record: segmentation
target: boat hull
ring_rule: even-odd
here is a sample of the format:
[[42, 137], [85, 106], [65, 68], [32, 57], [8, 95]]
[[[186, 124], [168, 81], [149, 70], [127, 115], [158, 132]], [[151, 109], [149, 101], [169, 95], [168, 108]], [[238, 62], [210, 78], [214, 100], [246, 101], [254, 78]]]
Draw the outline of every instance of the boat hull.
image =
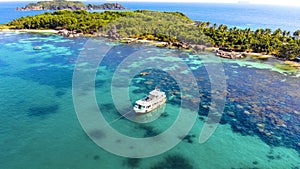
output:
[[151, 109], [144, 109], [142, 110], [138, 109], [134, 109], [135, 113], [138, 114], [144, 114], [149, 113], [155, 110], [165, 103], [166, 103], [167, 99], [165, 97], [163, 100], [162, 98], [162, 102], [161, 100], [158, 104], [152, 106]]

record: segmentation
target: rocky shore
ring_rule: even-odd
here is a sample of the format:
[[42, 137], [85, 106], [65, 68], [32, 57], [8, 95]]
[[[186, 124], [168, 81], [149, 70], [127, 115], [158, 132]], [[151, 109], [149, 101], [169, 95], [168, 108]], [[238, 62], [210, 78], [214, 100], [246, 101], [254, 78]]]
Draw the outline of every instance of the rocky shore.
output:
[[[72, 31], [64, 29], [60, 30], [47, 30], [25, 29], [0, 29], [0, 31], [5, 32], [18, 32], [41, 33], [51, 33], [56, 34], [70, 38], [74, 38], [82, 36], [104, 37], [109, 39], [116, 40], [122, 43], [148, 43], [158, 46], [156, 47], [169, 48], [174, 48], [188, 50], [195, 53], [207, 51], [215, 53], [216, 56], [228, 59], [241, 59], [246, 57], [250, 57], [262, 60], [265, 60], [269, 58], [275, 56], [269, 55], [264, 55], [260, 53], [251, 53], [243, 52], [229, 51], [223, 48], [208, 47], [204, 45], [193, 44], [189, 44], [184, 42], [167, 42], [151, 40], [134, 38], [122, 38], [117, 32], [116, 27], [112, 27], [108, 34], [104, 34], [100, 32], [96, 32], [92, 34], [88, 35], [82, 33], [75, 30]], [[300, 68], [300, 64], [299, 62], [291, 61], [284, 61], [285, 64], [298, 69]]]
[[85, 35], [83, 33], [79, 33], [74, 30], [75, 31], [71, 31], [64, 29], [62, 30], [60, 30], [56, 33], [59, 35], [71, 38], [82, 36]]
[[216, 52], [216, 56], [223, 57], [221, 58], [233, 59], [237, 59], [244, 58], [245, 56], [243, 53], [239, 52], [233, 52], [232, 50], [232, 52], [220, 50], [217, 50]]
[[261, 60], [266, 60], [275, 56], [269, 55], [267, 55], [260, 53], [247, 52], [235, 51], [229, 49], [223, 48], [219, 48], [214, 47], [207, 49], [215, 54], [216, 56], [228, 59], [242, 59], [246, 57], [250, 57]]

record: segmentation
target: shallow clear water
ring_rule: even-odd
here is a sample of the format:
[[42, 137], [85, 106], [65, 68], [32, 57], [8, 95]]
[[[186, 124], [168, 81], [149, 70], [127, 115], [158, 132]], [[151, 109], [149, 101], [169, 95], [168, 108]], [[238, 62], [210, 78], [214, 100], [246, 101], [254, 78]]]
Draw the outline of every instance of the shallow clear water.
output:
[[[95, 41], [100, 45], [104, 44], [112, 47], [99, 66], [95, 82], [97, 102], [102, 113], [116, 130], [129, 136], [142, 138], [161, 133], [174, 123], [178, 114], [181, 97], [177, 82], [168, 74], [160, 70], [152, 69], [144, 69], [151, 72], [150, 76], [138, 77], [138, 71], [129, 84], [129, 94], [131, 103], [144, 96], [157, 85], [167, 93], [169, 100], [166, 105], [163, 115], [151, 123], [143, 124], [135, 123], [126, 118], [122, 118], [112, 102], [111, 93], [111, 81], [113, 74], [124, 60], [136, 52], [153, 50], [157, 52], [146, 54], [151, 59], [171, 60], [173, 64], [163, 68], [171, 71], [184, 70], [177, 66], [177, 61], [182, 61], [190, 67], [197, 81], [201, 100], [197, 119], [189, 135], [174, 148], [158, 156], [138, 160], [134, 160], [114, 155], [97, 146], [87, 135], [81, 127], [74, 109], [72, 97], [72, 77], [77, 57], [84, 55], [83, 51], [88, 51], [96, 55], [97, 48], [90, 48], [86, 46], [87, 38], [68, 39], [63, 37], [52, 35], [5, 33], [0, 33], [0, 90], [1, 96], [0, 105], [0, 168], [8, 169], [13, 168], [79, 168], [149, 168], [153, 167], [162, 168], [172, 164], [172, 168], [248, 168], [300, 168], [299, 125], [300, 99], [299, 72], [293, 73], [276, 69], [273, 65], [281, 62], [274, 60], [262, 61], [249, 58], [242, 60], [222, 60], [227, 84], [227, 93], [224, 113], [216, 131], [206, 143], [202, 144], [198, 143], [199, 134], [206, 118], [211, 101], [211, 85], [204, 64], [217, 62], [213, 54], [207, 53], [198, 55], [178, 50], [160, 49], [150, 45], [130, 44], [120, 44], [106, 41], [102, 39]], [[100, 132], [89, 133], [100, 139], [108, 139]], [[129, 65], [132, 69], [142, 63], [131, 63]], [[33, 50], [33, 46], [41, 46], [43, 50]], [[178, 139], [183, 136], [178, 135], [171, 139]], [[123, 144], [121, 139], [115, 145]], [[95, 59], [86, 55], [87, 60]], [[129, 72], [124, 70], [122, 76]], [[91, 89], [84, 89], [85, 93]], [[125, 84], [116, 84], [120, 87]], [[169, 161], [165, 162], [167, 156]]]

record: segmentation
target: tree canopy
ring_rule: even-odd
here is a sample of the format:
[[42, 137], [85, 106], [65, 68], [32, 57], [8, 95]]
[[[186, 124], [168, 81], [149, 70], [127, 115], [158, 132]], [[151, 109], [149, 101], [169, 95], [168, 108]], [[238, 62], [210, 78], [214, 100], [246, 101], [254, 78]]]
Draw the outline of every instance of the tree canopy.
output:
[[89, 33], [98, 32], [100, 28], [113, 20], [133, 13], [134, 12], [119, 12], [107, 11], [99, 13], [100, 12], [93, 12], [93, 13], [82, 10], [75, 11], [63, 10], [62, 11], [48, 12], [39, 15], [33, 16], [22, 17], [11, 22], [7, 24], [7, 25], [17, 29], [60, 29], [75, 30], [78, 32], [82, 32], [87, 34]]
[[190, 44], [205, 44], [209, 46], [210, 42], [200, 29], [193, 25], [193, 21], [181, 13], [177, 12], [157, 12], [144, 10], [134, 11], [134, 14], [114, 20], [104, 27], [103, 31], [106, 32], [110, 30], [111, 26], [116, 26], [117, 30], [121, 37], [132, 37], [152, 40], [156, 40], [170, 42], [184, 42]]

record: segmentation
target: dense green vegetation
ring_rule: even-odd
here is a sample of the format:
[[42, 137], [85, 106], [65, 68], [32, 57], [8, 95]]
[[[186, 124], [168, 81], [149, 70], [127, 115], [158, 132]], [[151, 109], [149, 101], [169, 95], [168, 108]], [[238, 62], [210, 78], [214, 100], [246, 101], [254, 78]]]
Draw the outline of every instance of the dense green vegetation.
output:
[[125, 9], [122, 5], [115, 3], [106, 3], [99, 5], [90, 4], [86, 5], [84, 3], [77, 1], [58, 0], [55, 0], [51, 1], [40, 1], [36, 3], [30, 3], [24, 7], [17, 8], [17, 10], [61, 10], [65, 9], [74, 10], [95, 10], [93, 9], [99, 10], [114, 9], [112, 10], [119, 9]]
[[84, 3], [77, 1], [73, 1], [59, 0], [56, 0], [52, 1], [40, 1], [36, 3], [30, 3], [24, 7], [20, 8], [16, 8], [19, 10], [54, 10], [69, 9], [73, 8], [78, 9], [85, 9], [86, 7]]
[[40, 15], [32, 16], [22, 17], [11, 22], [6, 24], [12, 28], [21, 29], [60, 29], [75, 30], [78, 32], [82, 32], [86, 34], [96, 32], [98, 32], [100, 28], [115, 19], [126, 16], [134, 12], [118, 12], [106, 11], [101, 13], [95, 12], [91, 13], [83, 10], [74, 11], [62, 10], [64, 11], [48, 12]]
[[122, 10], [127, 9], [121, 5], [117, 3], [103, 3], [105, 4], [98, 5], [92, 4], [88, 4], [87, 7], [88, 10], [96, 10], [94, 9], [99, 10]]
[[271, 54], [283, 59], [291, 60], [300, 55], [300, 30], [293, 33], [292, 36], [290, 32], [279, 29], [273, 31], [270, 29], [260, 29], [254, 30], [248, 29], [229, 28], [225, 25], [212, 25], [208, 22], [194, 22], [183, 14], [178, 12], [158, 12], [142, 10], [137, 11], [117, 12], [108, 11], [100, 13], [92, 13], [84, 11], [57, 11], [53, 13], [48, 12], [40, 15], [19, 18], [7, 24], [9, 27], [20, 29], [61, 29], [76, 30], [77, 32], [90, 33], [101, 32], [106, 34], [113, 33], [117, 34], [122, 37], [134, 37], [138, 38], [164, 41], [172, 43], [177, 42], [183, 42], [187, 44], [203, 44], [209, 46], [222, 47], [237, 51], [245, 52], [253, 52], [267, 54]]
[[103, 31], [106, 32], [110, 30], [112, 26], [116, 26], [118, 34], [122, 37], [128, 37], [155, 40], [170, 42], [183, 42], [191, 44], [210, 44], [207, 38], [200, 29], [193, 25], [193, 21], [181, 13], [177, 12], [158, 12], [142, 10], [134, 11], [134, 14], [113, 21], [103, 28]]
[[299, 39], [300, 31], [296, 31], [293, 35], [294, 37], [290, 35], [290, 32], [279, 29], [272, 32], [270, 28], [262, 29], [258, 29], [254, 31], [249, 28], [245, 29], [229, 28], [225, 25], [221, 25], [217, 26], [216, 24], [210, 26], [210, 23], [206, 22], [201, 22], [197, 24], [200, 29], [210, 38], [213, 45], [219, 47], [225, 47], [237, 51], [246, 51], [267, 54], [271, 54], [283, 59], [287, 59], [291, 60], [295, 59], [295, 57], [300, 55], [300, 41]]

